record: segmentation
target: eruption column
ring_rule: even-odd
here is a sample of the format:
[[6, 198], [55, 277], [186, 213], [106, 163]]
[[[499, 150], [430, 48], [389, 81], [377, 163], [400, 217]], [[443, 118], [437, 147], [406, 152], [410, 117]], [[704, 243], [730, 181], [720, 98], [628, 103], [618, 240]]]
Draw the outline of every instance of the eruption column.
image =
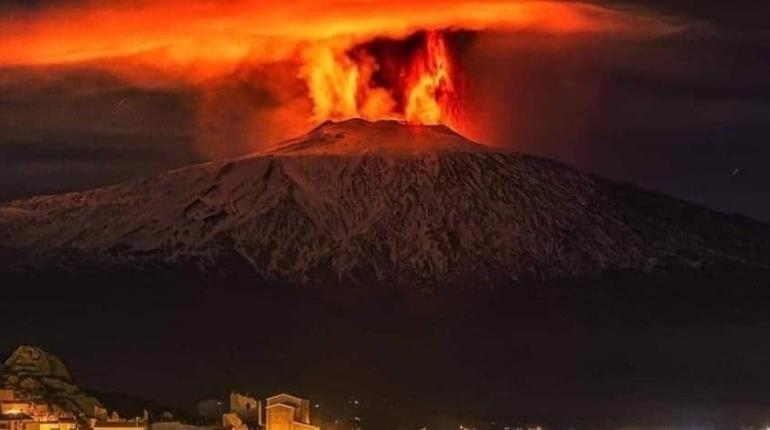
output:
[[420, 42], [415, 48], [408, 40], [387, 42], [396, 45], [401, 44], [408, 53], [404, 54], [397, 49], [369, 52], [365, 45], [339, 49], [329, 46], [315, 46], [306, 52], [302, 76], [307, 84], [314, 107], [314, 120], [321, 121], [328, 119], [338, 120], [359, 117], [371, 120], [388, 119], [399, 119], [415, 124], [451, 124], [457, 111], [456, 74], [450, 50], [444, 33], [437, 30], [411, 36]]

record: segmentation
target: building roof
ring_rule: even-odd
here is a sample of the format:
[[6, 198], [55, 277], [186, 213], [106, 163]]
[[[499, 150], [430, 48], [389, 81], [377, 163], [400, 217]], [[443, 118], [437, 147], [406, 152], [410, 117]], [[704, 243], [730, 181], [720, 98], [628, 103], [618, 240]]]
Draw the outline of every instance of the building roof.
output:
[[301, 422], [295, 422], [297, 421], [293, 422], [293, 425], [298, 425], [296, 426], [304, 427], [310, 429], [319, 429], [319, 427], [314, 425]]
[[296, 396], [286, 393], [280, 393], [266, 398], [267, 401], [283, 397], [287, 397], [293, 399], [301, 401], [303, 400], [307, 400], [307, 399]]
[[18, 413], [14, 414], [0, 414], [0, 421], [24, 420], [28, 419], [29, 420], [33, 419], [32, 418], [32, 417], [26, 414], [22, 413]]
[[143, 421], [131, 420], [125, 421], [98, 421], [92, 426], [95, 428], [146, 428], [148, 424]]

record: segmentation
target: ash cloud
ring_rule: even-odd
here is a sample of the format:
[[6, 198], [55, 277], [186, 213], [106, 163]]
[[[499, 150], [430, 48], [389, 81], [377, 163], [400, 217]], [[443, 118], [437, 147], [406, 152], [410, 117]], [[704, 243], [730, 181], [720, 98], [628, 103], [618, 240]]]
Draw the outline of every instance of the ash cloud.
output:
[[770, 71], [762, 43], [753, 38], [739, 37], [716, 20], [701, 30], [658, 40], [637, 42], [603, 37], [580, 38], [567, 41], [536, 35], [486, 35], [466, 64], [475, 78], [469, 110], [484, 113], [478, 118], [476, 135], [479, 139], [518, 150], [561, 160], [598, 174], [659, 190], [730, 213], [742, 213], [766, 220], [770, 220], [770, 206], [765, 202], [770, 189], [770, 174], [762, 167], [770, 158], [770, 149], [764, 142], [770, 129], [770, 95], [765, 78]]

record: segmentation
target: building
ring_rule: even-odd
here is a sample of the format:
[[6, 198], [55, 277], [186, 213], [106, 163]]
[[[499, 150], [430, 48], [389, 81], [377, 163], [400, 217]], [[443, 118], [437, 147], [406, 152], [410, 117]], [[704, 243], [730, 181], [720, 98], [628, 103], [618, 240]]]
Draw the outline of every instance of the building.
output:
[[4, 413], [0, 415], [0, 430], [77, 430], [77, 424], [74, 418], [68, 417], [64, 417], [60, 418], [55, 416], [37, 416], [26, 413]]
[[93, 419], [90, 422], [90, 426], [91, 430], [148, 430], [147, 422], [139, 419], [138, 417], [134, 419], [128, 420], [112, 419], [104, 421]]
[[59, 418], [53, 417], [47, 420], [34, 421], [26, 423], [24, 430], [76, 430], [77, 424], [73, 418]]
[[13, 399], [15, 400], [4, 401], [0, 402], [0, 414], [9, 415], [27, 414], [27, 415], [31, 414], [33, 410], [33, 406], [31, 402], [23, 401]]
[[230, 393], [230, 413], [236, 414], [243, 424], [244, 424], [251, 428], [255, 428], [263, 426], [262, 409], [261, 401], [246, 395], [235, 392]]
[[265, 415], [266, 417], [266, 430], [319, 430], [319, 427], [310, 424], [310, 402], [311, 401], [287, 394], [280, 394], [266, 399]]
[[178, 421], [166, 421], [162, 422], [153, 422], [150, 427], [150, 430], [215, 430], [215, 427], [211, 426], [203, 426], [188, 424]]
[[245, 424], [243, 422], [237, 414], [230, 412], [232, 413], [224, 413], [222, 416], [222, 428], [226, 430], [248, 430], [248, 426]]
[[19, 413], [17, 414], [0, 414], [0, 430], [25, 430], [25, 426], [29, 423], [33, 422], [32, 417], [26, 414]]
[[45, 402], [17, 399], [13, 390], [3, 389], [0, 392], [0, 430], [76, 430], [77, 424], [74, 418], [68, 414], [54, 411], [54, 409]]

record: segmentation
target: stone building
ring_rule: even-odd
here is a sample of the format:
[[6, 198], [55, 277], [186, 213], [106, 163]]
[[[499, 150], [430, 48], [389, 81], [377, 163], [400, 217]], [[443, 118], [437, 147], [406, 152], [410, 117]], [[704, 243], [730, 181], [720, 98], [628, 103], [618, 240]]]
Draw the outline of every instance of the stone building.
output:
[[7, 402], [12, 401], [15, 399], [15, 395], [13, 390], [9, 389], [0, 389], [0, 402]]
[[266, 430], [319, 430], [319, 427], [310, 424], [310, 402], [311, 401], [287, 394], [280, 394], [266, 399], [265, 416], [266, 414]]
[[237, 414], [233, 413], [226, 413], [222, 415], [222, 428], [226, 430], [248, 430], [248, 426], [239, 418]]
[[53, 418], [46, 420], [34, 420], [25, 424], [24, 430], [74, 430], [78, 427], [74, 418]]
[[214, 430], [217, 428], [213, 426], [203, 426], [191, 424], [184, 423], [180, 421], [165, 421], [163, 422], [153, 422], [150, 427], [150, 430]]
[[148, 430], [147, 422], [137, 418], [132, 420], [110, 419], [106, 421], [101, 421], [92, 419], [90, 423], [91, 430]]
[[25, 425], [33, 421], [29, 415], [23, 414], [0, 414], [0, 430], [25, 430]]
[[21, 399], [17, 398], [14, 391], [9, 389], [2, 389], [0, 392], [0, 430], [76, 430], [77, 424], [72, 415], [59, 409], [51, 407], [44, 402]]
[[32, 403], [27, 401], [12, 399], [13, 400], [4, 401], [0, 402], [0, 413], [7, 415], [25, 414], [30, 415], [33, 411], [34, 407]]
[[236, 392], [232, 392], [230, 395], [230, 412], [236, 414], [241, 421], [250, 428], [256, 428], [263, 425], [261, 401], [243, 394]]

